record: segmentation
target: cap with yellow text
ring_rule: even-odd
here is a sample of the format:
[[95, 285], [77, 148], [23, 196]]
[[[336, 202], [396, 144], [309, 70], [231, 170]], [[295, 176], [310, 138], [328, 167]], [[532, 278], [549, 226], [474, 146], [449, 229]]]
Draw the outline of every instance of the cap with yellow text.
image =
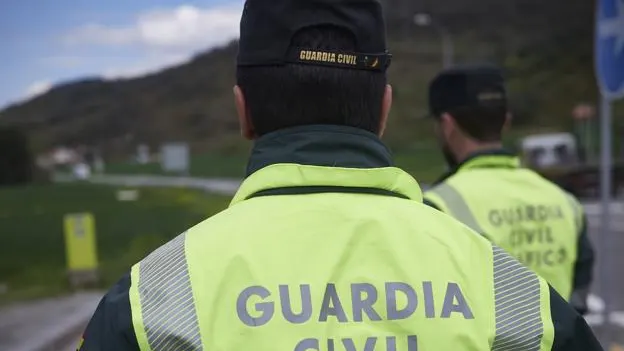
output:
[[[276, 66], [288, 64], [306, 64], [375, 71], [384, 71], [390, 66], [391, 56], [386, 49], [386, 34], [382, 8], [378, 0], [246, 0], [240, 24], [240, 36], [237, 66]], [[324, 50], [302, 47], [291, 47], [291, 39], [302, 29], [320, 26], [333, 26], [342, 28], [352, 33], [356, 41], [356, 52], [349, 52], [338, 50]]]

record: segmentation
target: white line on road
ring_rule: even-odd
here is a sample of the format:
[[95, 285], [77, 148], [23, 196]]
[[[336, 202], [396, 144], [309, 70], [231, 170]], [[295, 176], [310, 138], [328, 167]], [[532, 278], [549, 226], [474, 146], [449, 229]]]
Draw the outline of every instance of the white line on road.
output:
[[[587, 323], [591, 326], [600, 326], [605, 324], [603, 313], [605, 308], [605, 303], [603, 299], [596, 295], [590, 294], [588, 298], [588, 309], [591, 312], [584, 317]], [[624, 328], [624, 311], [616, 311], [610, 313], [608, 317], [610, 324], [623, 328]]]
[[592, 294], [590, 294], [587, 299], [588, 309], [592, 312], [599, 313], [603, 312], [605, 308], [605, 304], [604, 300], [600, 297], [596, 295]]
[[[624, 328], [624, 311], [616, 311], [618, 312], [613, 312], [609, 314], [609, 324], [622, 328]], [[600, 326], [604, 325], [604, 316], [601, 314], [590, 313], [585, 316], [584, 317], [588, 325], [592, 326]]]

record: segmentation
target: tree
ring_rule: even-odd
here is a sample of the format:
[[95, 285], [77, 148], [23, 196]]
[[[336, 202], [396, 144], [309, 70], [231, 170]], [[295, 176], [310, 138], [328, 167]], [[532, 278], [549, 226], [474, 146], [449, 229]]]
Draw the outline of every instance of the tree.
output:
[[17, 128], [9, 127], [2, 127], [0, 130], [0, 185], [14, 185], [28, 183], [33, 180], [33, 161], [29, 147], [28, 139], [24, 133]]

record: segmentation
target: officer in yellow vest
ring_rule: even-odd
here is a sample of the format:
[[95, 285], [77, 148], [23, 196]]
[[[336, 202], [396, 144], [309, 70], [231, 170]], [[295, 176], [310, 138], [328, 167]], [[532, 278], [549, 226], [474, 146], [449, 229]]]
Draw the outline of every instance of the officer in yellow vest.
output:
[[82, 350], [141, 351], [190, 350], [319, 351], [536, 350], [601, 350], [588, 325], [547, 283], [490, 242], [452, 218], [423, 204], [419, 184], [408, 174], [392, 165], [390, 153], [380, 140], [391, 105], [391, 88], [387, 86], [386, 70], [391, 60], [386, 48], [383, 14], [378, 0], [248, 0], [242, 16], [235, 99], [243, 136], [256, 142], [248, 166], [246, 178], [227, 210], [193, 227], [136, 264], [128, 275], [104, 297], [85, 333]]
[[443, 152], [452, 169], [425, 194], [426, 202], [458, 219], [508, 252], [546, 279], [561, 295], [568, 300], [582, 313], [587, 311], [586, 303], [592, 276], [594, 253], [587, 234], [587, 225], [583, 209], [576, 199], [554, 184], [528, 169], [521, 167], [519, 158], [503, 149], [501, 142], [503, 131], [510, 121], [503, 77], [497, 68], [489, 66], [473, 66], [447, 70], [439, 74], [430, 85], [430, 112], [436, 118], [438, 136], [441, 142]]

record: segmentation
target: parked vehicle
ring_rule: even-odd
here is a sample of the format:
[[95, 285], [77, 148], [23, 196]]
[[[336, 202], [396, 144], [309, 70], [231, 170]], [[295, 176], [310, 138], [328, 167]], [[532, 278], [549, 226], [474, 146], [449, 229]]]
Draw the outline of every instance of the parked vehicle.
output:
[[[579, 198], [592, 199], [598, 198], [600, 193], [600, 164], [596, 162], [588, 162], [584, 160], [583, 153], [580, 149], [575, 137], [570, 133], [551, 133], [526, 136], [520, 143], [521, 154], [524, 165], [535, 170], [543, 176]], [[624, 162], [615, 158], [611, 169], [613, 178], [613, 196], [624, 195]]]

